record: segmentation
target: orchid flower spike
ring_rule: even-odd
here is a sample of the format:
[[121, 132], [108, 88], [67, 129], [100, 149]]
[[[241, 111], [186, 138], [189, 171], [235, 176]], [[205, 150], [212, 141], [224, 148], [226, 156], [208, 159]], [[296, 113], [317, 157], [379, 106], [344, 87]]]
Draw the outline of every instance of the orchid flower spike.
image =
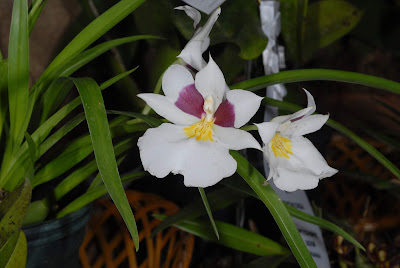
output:
[[336, 169], [330, 167], [320, 153], [308, 139], [303, 137], [303, 135], [314, 132], [320, 129], [328, 119], [330, 115], [311, 115], [315, 112], [316, 108], [313, 96], [306, 90], [304, 89], [307, 95], [308, 103], [308, 107], [290, 115], [280, 116], [276, 117], [269, 122], [265, 122], [257, 125], [262, 140], [264, 144], [263, 153], [269, 164], [270, 172], [267, 180], [273, 179], [276, 186], [282, 190], [291, 192], [299, 189], [304, 190], [316, 188], [320, 179], [332, 176], [337, 173]]
[[[188, 66], [195, 69], [198, 71], [202, 69], [206, 64], [205, 60], [203, 58], [202, 54], [208, 49], [210, 42], [209, 35], [213, 27], [221, 12], [221, 8], [218, 7], [210, 16], [207, 21], [203, 27], [199, 27], [195, 32], [193, 36], [186, 45], [185, 47], [177, 57], [181, 58]], [[194, 27], [195, 29], [201, 19], [201, 15], [199, 11], [187, 5], [185, 6], [176, 7], [175, 9], [182, 10], [194, 21]]]
[[262, 98], [250, 92], [238, 89], [226, 92], [226, 83], [222, 72], [210, 56], [209, 63], [195, 75], [195, 80], [187, 68], [181, 65], [173, 65], [168, 68], [163, 76], [162, 85], [165, 96], [148, 93], [138, 95], [157, 113], [172, 122], [163, 124], [156, 128], [148, 129], [138, 141], [138, 145], [143, 166], [149, 173], [159, 178], [167, 176], [170, 172], [184, 175], [184, 185], [195, 187], [206, 187], [214, 185], [222, 179], [234, 174], [238, 165], [229, 152], [229, 150], [240, 150], [246, 148], [253, 148], [261, 150], [260, 145], [252, 135], [245, 131], [237, 129], [249, 121], [259, 108]]

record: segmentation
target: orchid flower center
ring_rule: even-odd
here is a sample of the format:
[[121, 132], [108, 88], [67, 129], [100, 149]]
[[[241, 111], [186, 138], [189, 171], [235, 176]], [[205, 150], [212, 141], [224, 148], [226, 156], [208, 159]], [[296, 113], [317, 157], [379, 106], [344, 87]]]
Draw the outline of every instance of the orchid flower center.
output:
[[270, 143], [271, 145], [272, 150], [276, 158], [277, 157], [282, 157], [290, 159], [289, 154], [293, 154], [292, 151], [292, 147], [291, 140], [286, 138], [282, 136], [277, 133], [276, 132]]
[[188, 138], [196, 137], [196, 140], [204, 141], [214, 141], [213, 136], [212, 127], [215, 121], [214, 114], [215, 110], [214, 103], [214, 98], [211, 96], [205, 97], [203, 109], [205, 113], [202, 117], [201, 121], [188, 127], [184, 128], [184, 132]]

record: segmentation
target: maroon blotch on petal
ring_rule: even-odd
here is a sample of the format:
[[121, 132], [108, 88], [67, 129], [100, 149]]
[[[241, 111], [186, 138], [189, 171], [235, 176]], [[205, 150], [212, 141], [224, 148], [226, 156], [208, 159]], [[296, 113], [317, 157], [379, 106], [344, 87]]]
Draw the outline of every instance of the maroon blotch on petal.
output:
[[234, 127], [235, 117], [234, 105], [227, 100], [224, 100], [219, 106], [214, 115], [215, 120], [215, 124], [216, 124], [223, 127]]
[[293, 122], [297, 121], [303, 118], [304, 116], [303, 114], [302, 116], [292, 119], [289, 121]]
[[201, 118], [204, 113], [203, 109], [204, 101], [204, 100], [202, 96], [195, 87], [195, 85], [194, 84], [190, 84], [184, 88], [180, 91], [179, 96], [175, 104], [177, 107], [186, 113], [190, 114], [199, 118]]

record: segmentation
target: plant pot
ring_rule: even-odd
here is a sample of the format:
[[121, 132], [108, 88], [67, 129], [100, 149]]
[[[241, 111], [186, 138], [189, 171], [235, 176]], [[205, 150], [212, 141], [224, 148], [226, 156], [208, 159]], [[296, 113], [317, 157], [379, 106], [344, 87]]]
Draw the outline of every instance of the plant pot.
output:
[[66, 267], [79, 267], [79, 256], [78, 251], [83, 239], [85, 232], [85, 227], [90, 217], [91, 206], [87, 206], [73, 213], [67, 215], [59, 219], [46, 221], [39, 224], [23, 227], [23, 231], [25, 232], [28, 244], [28, 254], [26, 268]]

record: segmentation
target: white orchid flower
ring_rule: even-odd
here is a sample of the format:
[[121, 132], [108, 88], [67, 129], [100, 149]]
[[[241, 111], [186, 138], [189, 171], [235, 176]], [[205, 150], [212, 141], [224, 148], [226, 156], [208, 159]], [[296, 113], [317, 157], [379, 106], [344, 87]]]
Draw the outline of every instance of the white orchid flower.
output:
[[147, 130], [143, 136], [137, 141], [143, 166], [149, 173], [159, 178], [167, 176], [170, 172], [183, 175], [185, 186], [202, 187], [212, 186], [224, 178], [234, 174], [238, 165], [229, 153], [229, 149], [238, 150], [246, 148], [253, 148], [261, 150], [260, 145], [252, 135], [245, 131], [237, 129], [245, 124], [258, 110], [262, 98], [250, 92], [238, 89], [225, 92], [226, 86], [224, 77], [220, 69], [210, 56], [209, 63], [200, 71], [196, 75], [194, 80], [190, 71], [181, 65], [173, 65], [168, 68], [163, 77], [162, 85], [165, 96], [149, 93], [137, 95], [158, 113], [173, 123], [164, 123], [158, 127]]
[[[213, 27], [221, 12], [221, 8], [218, 7], [210, 16], [207, 21], [203, 27], [199, 27], [195, 32], [193, 36], [186, 45], [185, 47], [177, 57], [181, 58], [189, 67], [193, 68], [198, 71], [202, 69], [206, 64], [205, 60], [203, 58], [202, 54], [208, 49], [210, 42], [209, 35]], [[201, 18], [200, 12], [195, 9], [191, 7], [186, 5], [175, 8], [176, 9], [185, 11], [188, 16], [193, 19], [195, 29]]]
[[315, 112], [316, 108], [313, 96], [306, 90], [304, 89], [307, 95], [308, 103], [308, 107], [290, 115], [280, 116], [276, 117], [269, 122], [265, 122], [257, 125], [262, 140], [265, 145], [263, 148], [264, 155], [269, 164], [270, 172], [267, 180], [273, 179], [276, 186], [282, 190], [291, 192], [299, 189], [304, 190], [316, 188], [320, 179], [334, 175], [338, 171], [330, 167], [320, 153], [308, 139], [303, 137], [303, 135], [314, 132], [320, 129], [328, 119], [330, 115], [311, 115]]

